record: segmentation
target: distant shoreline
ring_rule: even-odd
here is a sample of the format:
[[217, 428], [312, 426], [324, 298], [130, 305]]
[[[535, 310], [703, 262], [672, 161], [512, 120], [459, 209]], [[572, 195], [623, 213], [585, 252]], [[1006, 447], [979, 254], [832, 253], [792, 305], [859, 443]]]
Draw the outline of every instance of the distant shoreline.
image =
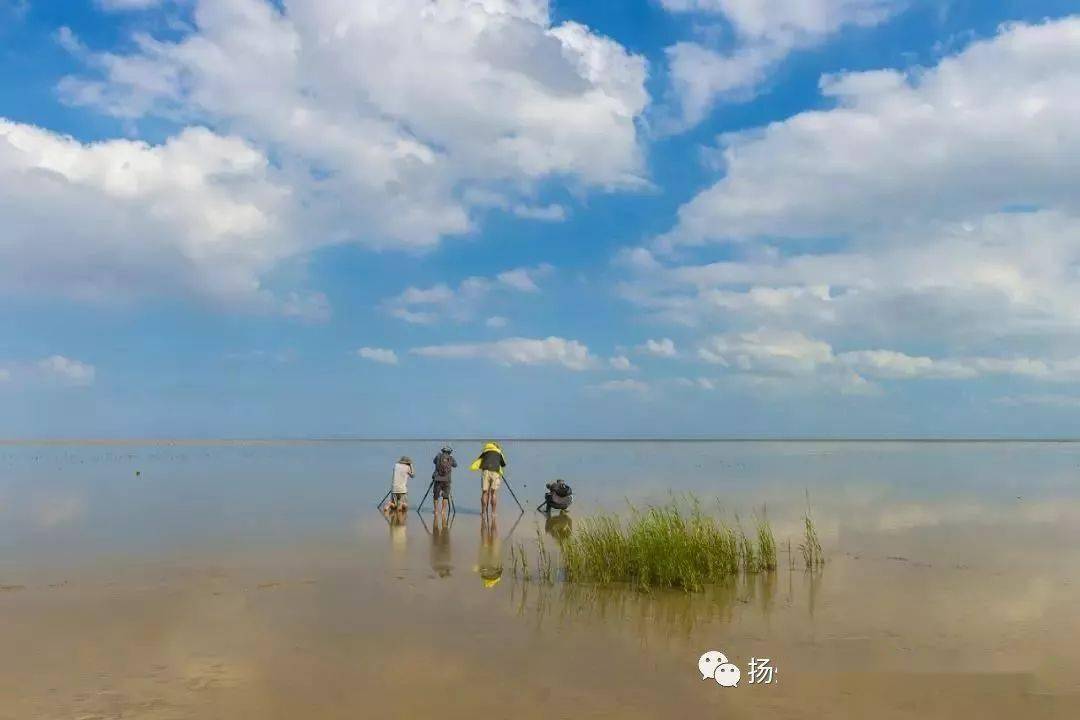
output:
[[[970, 437], [874, 437], [866, 438], [832, 437], [720, 437], [711, 438], [691, 437], [637, 437], [559, 438], [555, 437], [513, 438], [499, 437], [500, 442], [515, 443], [822, 443], [878, 443], [965, 444], [985, 443], [990, 444], [1067, 444], [1080, 443], [1080, 438]], [[0, 446], [35, 445], [140, 445], [144, 446], [167, 445], [195, 446], [200, 445], [302, 445], [364, 443], [442, 443], [448, 440], [445, 436], [435, 437], [384, 437], [240, 438], [0, 438]], [[491, 436], [462, 438], [448, 438], [456, 444], [487, 441]]]

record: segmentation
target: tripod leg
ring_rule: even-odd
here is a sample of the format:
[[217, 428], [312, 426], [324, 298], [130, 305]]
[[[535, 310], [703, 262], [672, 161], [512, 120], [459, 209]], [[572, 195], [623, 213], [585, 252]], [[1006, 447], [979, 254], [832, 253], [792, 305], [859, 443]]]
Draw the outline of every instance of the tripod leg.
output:
[[503, 479], [515, 502], [518, 506], [521, 512], [524, 513], [524, 509], [513, 490], [509, 483], [508, 479], [504, 475]]
[[420, 503], [417, 508], [417, 512], [422, 509], [423, 505], [427, 498], [429, 493], [430, 493], [434, 483], [434, 477], [430, 483]]
[[383, 505], [390, 496], [392, 491], [388, 491], [386, 495], [384, 497], [377, 505], [377, 509], [381, 509]]

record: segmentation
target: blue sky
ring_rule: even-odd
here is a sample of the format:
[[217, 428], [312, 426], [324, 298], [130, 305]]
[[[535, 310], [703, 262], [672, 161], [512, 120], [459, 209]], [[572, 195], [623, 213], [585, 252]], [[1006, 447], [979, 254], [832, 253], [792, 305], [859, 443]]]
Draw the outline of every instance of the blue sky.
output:
[[1074, 190], [1080, 180], [1080, 19], [1065, 1], [781, 0], [645, 0], [608, 3], [531, 0], [324, 0], [0, 0], [0, 437], [631, 436], [1076, 436], [1080, 427], [1080, 207]]

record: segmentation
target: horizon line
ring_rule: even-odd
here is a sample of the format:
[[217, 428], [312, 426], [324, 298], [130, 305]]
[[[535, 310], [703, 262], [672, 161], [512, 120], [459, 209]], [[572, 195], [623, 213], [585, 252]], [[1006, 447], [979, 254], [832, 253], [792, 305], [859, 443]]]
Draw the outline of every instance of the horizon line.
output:
[[557, 442], [584, 443], [656, 442], [665, 443], [760, 443], [779, 442], [802, 443], [1033, 443], [1080, 443], [1080, 437], [969, 436], [872, 436], [864, 437], [842, 436], [683, 436], [648, 436], [564, 437], [550, 436], [528, 437], [499, 437], [490, 435], [461, 437], [431, 436], [412, 437], [399, 436], [229, 437], [54, 437], [0, 438], [0, 445], [41, 444], [53, 445], [164, 444], [312, 444], [353, 443], [422, 442], [445, 443], [489, 442], [493, 437], [500, 442], [515, 443], [553, 443]]

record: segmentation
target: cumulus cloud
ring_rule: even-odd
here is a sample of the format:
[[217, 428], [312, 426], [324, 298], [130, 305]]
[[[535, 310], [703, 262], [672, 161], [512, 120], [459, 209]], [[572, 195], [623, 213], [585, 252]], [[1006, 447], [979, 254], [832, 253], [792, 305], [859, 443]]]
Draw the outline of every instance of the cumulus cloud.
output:
[[642, 394], [648, 393], [651, 387], [646, 383], [638, 380], [630, 379], [616, 379], [588, 386], [589, 389], [608, 392], [624, 392]]
[[397, 365], [399, 361], [398, 356], [393, 350], [389, 349], [370, 347], [361, 347], [355, 353], [361, 358], [378, 363], [392, 365]]
[[[642, 187], [644, 165], [635, 122], [648, 103], [645, 60], [577, 23], [553, 23], [544, 0], [419, 0], [339, 2], [248, 0], [197, 0], [190, 30], [175, 40], [137, 35], [130, 53], [78, 51], [87, 69], [60, 82], [59, 94], [69, 104], [92, 107], [130, 122], [154, 119], [218, 128], [235, 146], [228, 155], [248, 155], [240, 177], [219, 183], [214, 175], [187, 185], [188, 165], [177, 163], [166, 176], [177, 177], [168, 194], [182, 207], [202, 205], [201, 186], [215, 183], [214, 202], [246, 210], [246, 221], [267, 223], [259, 234], [246, 224], [226, 234], [226, 245], [239, 245], [240, 268], [231, 274], [231, 282], [254, 285], [279, 258], [333, 243], [355, 242], [374, 247], [431, 247], [442, 238], [475, 229], [473, 197], [498, 197], [511, 213], [543, 220], [559, 220], [565, 212], [557, 205], [531, 205], [539, 186], [552, 178], [580, 190]], [[150, 213], [166, 237], [185, 235], [200, 212]], [[86, 266], [98, 285], [122, 274], [103, 261]], [[70, 200], [61, 215], [79, 221], [91, 211]], [[197, 270], [214, 276], [213, 268], [233, 268], [234, 262], [204, 261], [200, 254]], [[193, 153], [191, 172], [217, 157], [212, 153]], [[0, 197], [14, 203], [14, 183], [5, 179]], [[202, 251], [213, 256], [219, 243], [208, 241]], [[108, 246], [108, 238], [96, 233], [96, 242]]]
[[723, 18], [730, 26], [734, 34], [733, 46], [723, 51], [715, 49], [711, 44], [686, 41], [677, 43], [666, 50], [672, 87], [679, 106], [679, 123], [683, 126], [693, 125], [701, 121], [718, 100], [745, 100], [753, 96], [780, 62], [793, 51], [815, 45], [845, 26], [874, 26], [886, 20], [906, 6], [906, 0], [662, 0], [662, 5], [671, 12], [694, 13], [700, 18]]
[[597, 366], [598, 362], [585, 345], [577, 341], [552, 336], [544, 339], [511, 338], [485, 343], [446, 344], [414, 348], [410, 352], [418, 356], [446, 359], [483, 359], [502, 365], [557, 365], [576, 371], [586, 370]]
[[698, 348], [698, 357], [703, 361], [723, 366], [735, 375], [749, 380], [751, 384], [762, 389], [782, 390], [786, 388], [819, 389], [839, 392], [846, 395], [874, 395], [880, 393], [880, 388], [855, 371], [839, 362], [829, 343], [808, 337], [799, 332], [763, 328], [754, 331], [713, 336]]
[[662, 358], [675, 358], [678, 354], [674, 341], [669, 338], [664, 338], [659, 340], [648, 339], [644, 344], [640, 345], [636, 348], [639, 353]]
[[637, 370], [637, 367], [624, 355], [610, 357], [608, 363], [612, 369], [622, 371], [632, 371]]
[[1070, 269], [1080, 258], [1073, 239], [1080, 230], [1080, 220], [1056, 211], [997, 213], [973, 220], [948, 223], [930, 222], [910, 235], [897, 231], [853, 238], [853, 246], [835, 253], [780, 253], [763, 244], [746, 243], [736, 246], [733, 259], [701, 265], [663, 265], [644, 271], [634, 271], [619, 287], [620, 296], [663, 321], [693, 326], [725, 321], [756, 325], [781, 323], [823, 334], [873, 338], [875, 342], [928, 342], [985, 349], [1039, 340], [1039, 344], [1070, 344], [1080, 352], [1080, 286]]
[[[764, 327], [798, 333], [850, 351], [831, 362], [875, 379], [927, 378], [964, 380], [998, 375], [1047, 380], [1070, 377], [1072, 359], [1080, 354], [1080, 279], [1073, 270], [1080, 262], [1080, 201], [1068, 189], [1080, 182], [1080, 137], [1070, 126], [1080, 110], [1080, 17], [1035, 25], [1014, 24], [925, 70], [851, 73], [826, 78], [821, 86], [835, 106], [801, 114], [763, 128], [722, 137], [725, 176], [680, 209], [677, 225], [650, 248], [636, 248], [619, 256], [620, 295], [655, 321], [711, 330], [733, 337]], [[707, 262], [716, 247], [723, 260]]]
[[674, 12], [693, 12], [723, 15], [741, 37], [755, 39], [768, 39], [790, 45], [797, 44], [802, 38], [816, 38], [835, 31], [846, 24], [867, 26], [879, 23], [905, 6], [907, 1], [891, 0], [660, 0], [663, 7]]
[[95, 0], [96, 4], [103, 9], [109, 11], [143, 10], [164, 4], [167, 0]]
[[47, 379], [71, 386], [88, 386], [94, 383], [96, 372], [94, 366], [60, 355], [54, 355], [36, 362], [36, 369]]
[[[467, 322], [476, 318], [491, 300], [493, 294], [507, 291], [526, 294], [540, 293], [539, 281], [553, 272], [554, 268], [546, 263], [535, 267], [514, 269], [500, 273], [492, 278], [475, 276], [464, 279], [456, 289], [444, 283], [426, 288], [409, 287], [397, 296], [384, 301], [383, 306], [394, 316], [412, 324], [428, 324], [446, 319], [456, 322]], [[488, 318], [487, 325], [491, 327], [500, 327], [506, 324], [505, 318], [496, 316]]]
[[1068, 190], [1080, 177], [1080, 137], [1071, 127], [1080, 106], [1080, 60], [1076, 51], [1080, 17], [1035, 25], [1015, 25], [1003, 29], [999, 36], [974, 44], [930, 69], [906, 71], [886, 70], [840, 74], [822, 79], [822, 92], [836, 107], [803, 113], [759, 130], [729, 134], [722, 137], [725, 177], [680, 209], [678, 226], [664, 239], [673, 245], [770, 236], [800, 239], [925, 230], [927, 222], [965, 220], [1019, 205], [1079, 211], [1077, 196]]
[[32, 126], [0, 120], [0, 217], [4, 218], [4, 233], [0, 241], [0, 287], [4, 292], [59, 293], [74, 300], [112, 302], [165, 295], [194, 296], [225, 308], [319, 318], [329, 312], [325, 297], [295, 292], [280, 298], [264, 286], [261, 278], [277, 263], [305, 246], [289, 231], [288, 188], [280, 183], [264, 155], [245, 141], [199, 128], [189, 128], [159, 146], [125, 139], [88, 144]]
[[513, 214], [522, 218], [546, 222], [561, 222], [566, 219], [567, 213], [564, 206], [557, 204], [550, 204], [541, 206], [518, 204], [512, 207]]
[[485, 321], [485, 326], [494, 329], [498, 329], [506, 327], [508, 323], [507, 318], [500, 316], [490, 316]]
[[964, 379], [978, 376], [978, 370], [962, 362], [935, 359], [923, 356], [913, 356], [890, 350], [868, 350], [848, 352], [841, 355], [840, 361], [858, 370], [863, 374], [881, 378], [897, 379], [922, 378]]
[[1034, 381], [1055, 382], [1074, 382], [1080, 378], [1080, 357], [1036, 358], [1022, 356], [1000, 357], [955, 357], [935, 358], [886, 349], [855, 350], [837, 353], [831, 344], [796, 331], [760, 328], [753, 331], [722, 334], [708, 338], [698, 349], [698, 357], [704, 362], [721, 365], [733, 373], [769, 377], [803, 378], [826, 382], [842, 390], [848, 387], [871, 387], [869, 380], [965, 380], [990, 376], [1007, 376]]
[[813, 339], [795, 331], [761, 329], [753, 331], [712, 337], [699, 348], [698, 355], [703, 360], [744, 371], [760, 371], [791, 375], [811, 375], [824, 366], [832, 365], [835, 359], [831, 346], [827, 343]]

